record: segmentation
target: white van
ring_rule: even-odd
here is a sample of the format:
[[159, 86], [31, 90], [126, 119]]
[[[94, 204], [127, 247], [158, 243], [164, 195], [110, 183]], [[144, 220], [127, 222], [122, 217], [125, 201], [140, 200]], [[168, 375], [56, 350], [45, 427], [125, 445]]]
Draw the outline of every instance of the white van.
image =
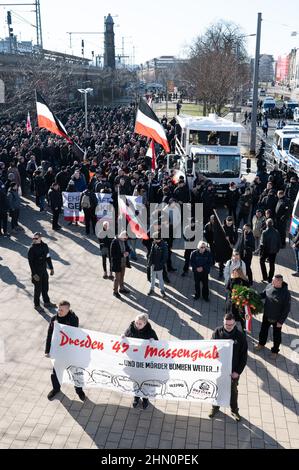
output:
[[293, 119], [295, 122], [299, 122], [299, 107], [295, 107], [297, 108], [294, 108], [293, 113]]

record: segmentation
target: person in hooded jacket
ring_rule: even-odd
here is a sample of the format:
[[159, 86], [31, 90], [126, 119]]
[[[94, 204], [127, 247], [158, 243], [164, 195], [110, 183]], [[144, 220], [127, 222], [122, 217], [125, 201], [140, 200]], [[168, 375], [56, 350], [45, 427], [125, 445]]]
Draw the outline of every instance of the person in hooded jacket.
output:
[[[151, 325], [148, 320], [149, 319], [148, 314], [144, 313], [136, 316], [135, 320], [133, 321], [125, 332], [123, 337], [128, 337], [141, 339], [146, 340], [154, 340], [158, 341], [158, 337], [155, 331], [153, 330]], [[142, 405], [143, 409], [146, 409], [149, 405], [149, 398], [143, 398]], [[133, 407], [136, 408], [140, 401], [140, 397], [135, 395], [133, 403]]]
[[271, 283], [269, 283], [261, 294], [261, 298], [265, 299], [264, 312], [259, 338], [259, 343], [254, 348], [257, 353], [265, 347], [267, 341], [269, 328], [272, 324], [273, 328], [273, 340], [274, 344], [271, 350], [271, 358], [276, 359], [278, 355], [281, 342], [281, 335], [282, 327], [290, 312], [291, 304], [291, 296], [288, 288], [288, 284], [283, 280], [283, 276], [280, 274], [276, 274]]

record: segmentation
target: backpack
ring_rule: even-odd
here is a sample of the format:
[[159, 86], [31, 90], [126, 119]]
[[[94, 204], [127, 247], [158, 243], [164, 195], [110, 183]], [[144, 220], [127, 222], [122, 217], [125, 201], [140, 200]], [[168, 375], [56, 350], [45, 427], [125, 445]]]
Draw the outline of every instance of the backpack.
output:
[[89, 195], [85, 194], [84, 194], [82, 198], [81, 205], [82, 208], [85, 209], [89, 209], [91, 206], [90, 199]]

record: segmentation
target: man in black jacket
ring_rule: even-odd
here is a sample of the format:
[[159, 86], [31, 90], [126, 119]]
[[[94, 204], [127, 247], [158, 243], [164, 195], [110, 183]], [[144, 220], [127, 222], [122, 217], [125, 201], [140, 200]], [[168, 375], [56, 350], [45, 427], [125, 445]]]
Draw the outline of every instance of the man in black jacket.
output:
[[97, 220], [96, 221], [96, 216], [95, 212], [98, 202], [95, 193], [89, 189], [87, 189], [82, 192], [80, 199], [80, 202], [79, 209], [84, 212], [85, 223], [85, 227], [86, 235], [90, 235], [90, 223], [92, 226], [93, 232], [95, 235], [95, 228]]
[[127, 232], [122, 231], [119, 236], [112, 241], [110, 250], [111, 256], [111, 269], [115, 274], [114, 286], [113, 290], [113, 294], [116, 298], [121, 299], [120, 293], [127, 294], [131, 292], [124, 287], [124, 279], [126, 267], [126, 259], [130, 253], [130, 249], [127, 242], [128, 238]]
[[291, 209], [291, 203], [285, 196], [285, 192], [281, 189], [277, 194], [278, 199], [275, 210], [275, 216], [276, 224], [281, 240], [281, 248], [286, 248], [286, 229]]
[[253, 284], [253, 277], [251, 268], [251, 264], [254, 250], [255, 250], [255, 240], [251, 228], [251, 224], [245, 224], [243, 227], [243, 232], [242, 237], [240, 243], [239, 251], [242, 259], [245, 263], [246, 267], [246, 272], [250, 286]]
[[276, 359], [278, 355], [281, 342], [281, 334], [282, 326], [286, 319], [290, 311], [291, 303], [291, 296], [287, 284], [283, 280], [283, 275], [278, 274], [273, 277], [272, 283], [267, 285], [261, 296], [264, 300], [265, 299], [263, 319], [259, 336], [259, 344], [254, 348], [256, 352], [260, 351], [264, 348], [267, 341], [269, 328], [273, 324], [273, 339], [274, 345], [271, 349], [271, 358]]
[[[58, 314], [52, 317], [51, 321], [49, 325], [46, 343], [45, 352], [45, 357], [50, 357], [49, 353], [50, 353], [52, 337], [54, 329], [54, 322], [56, 321], [61, 324], [70, 326], [75, 327], [79, 327], [79, 319], [71, 309], [70, 311], [70, 303], [65, 300], [59, 303]], [[51, 375], [51, 379], [53, 388], [48, 395], [48, 399], [51, 400], [59, 393], [60, 389], [60, 384], [57, 377], [54, 367]], [[75, 390], [81, 400], [84, 401], [85, 399], [85, 394], [81, 387], [75, 387]]]
[[153, 241], [148, 259], [148, 265], [150, 269], [151, 273], [151, 287], [147, 295], [152, 295], [154, 292], [156, 276], [159, 280], [160, 289], [162, 297], [165, 298], [166, 296], [163, 278], [163, 268], [168, 258], [168, 250], [167, 243], [159, 237], [158, 231], [153, 234]]
[[240, 193], [235, 182], [231, 182], [228, 190], [227, 190], [225, 199], [226, 201], [226, 206], [224, 207], [227, 207], [229, 211], [229, 216], [233, 216], [235, 224], [237, 221], [237, 215], [236, 215], [238, 203], [240, 198]]
[[47, 265], [50, 270], [50, 276], [54, 275], [54, 271], [52, 261], [49, 252], [48, 245], [42, 241], [42, 235], [39, 233], [35, 233], [33, 237], [33, 242], [28, 252], [28, 259], [31, 271], [32, 279], [34, 286], [34, 304], [35, 308], [39, 313], [43, 313], [44, 309], [40, 305], [40, 296], [42, 293], [45, 308], [56, 308], [55, 304], [51, 303], [48, 295], [49, 285], [48, 280]]
[[57, 183], [53, 183], [48, 193], [48, 200], [53, 214], [52, 225], [53, 230], [58, 230], [62, 227], [58, 224], [59, 216], [63, 204], [61, 190], [60, 192], [59, 186]]
[[[238, 384], [240, 376], [244, 369], [247, 363], [247, 356], [248, 346], [246, 336], [242, 332], [238, 330], [234, 317], [230, 312], [224, 316], [223, 326], [216, 328], [212, 335], [212, 339], [219, 340], [230, 340], [234, 341], [233, 348], [231, 383], [231, 400], [230, 404], [232, 415], [239, 422], [241, 418], [239, 414], [238, 403]], [[213, 406], [208, 417], [213, 418], [219, 410], [220, 406]]]
[[0, 235], [2, 235], [1, 228], [3, 229], [3, 234], [4, 236], [8, 236], [7, 228], [8, 222], [8, 216], [9, 204], [7, 195], [5, 191], [5, 186], [0, 183]]
[[[276, 256], [280, 249], [281, 245], [281, 241], [280, 236], [278, 231], [274, 228], [272, 219], [267, 219], [266, 224], [267, 228], [262, 232], [260, 246], [260, 264], [263, 278], [263, 282], [271, 282], [274, 275], [275, 269], [275, 264]], [[267, 272], [265, 262], [268, 258], [270, 267], [268, 276]]]

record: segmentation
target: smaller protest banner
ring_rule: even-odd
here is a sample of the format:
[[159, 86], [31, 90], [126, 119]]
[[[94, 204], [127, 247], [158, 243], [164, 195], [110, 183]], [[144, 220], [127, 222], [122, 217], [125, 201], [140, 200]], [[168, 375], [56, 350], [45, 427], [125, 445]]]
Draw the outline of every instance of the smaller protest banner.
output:
[[112, 194], [100, 193], [96, 193], [97, 201], [98, 199], [98, 204], [96, 208], [96, 215], [98, 220], [102, 220], [103, 219], [112, 222], [112, 221], [114, 217], [114, 208], [113, 203]]
[[64, 218], [67, 221], [78, 221], [83, 222], [84, 220], [84, 212], [79, 210], [81, 193], [79, 192], [63, 192], [62, 194], [63, 198]]

